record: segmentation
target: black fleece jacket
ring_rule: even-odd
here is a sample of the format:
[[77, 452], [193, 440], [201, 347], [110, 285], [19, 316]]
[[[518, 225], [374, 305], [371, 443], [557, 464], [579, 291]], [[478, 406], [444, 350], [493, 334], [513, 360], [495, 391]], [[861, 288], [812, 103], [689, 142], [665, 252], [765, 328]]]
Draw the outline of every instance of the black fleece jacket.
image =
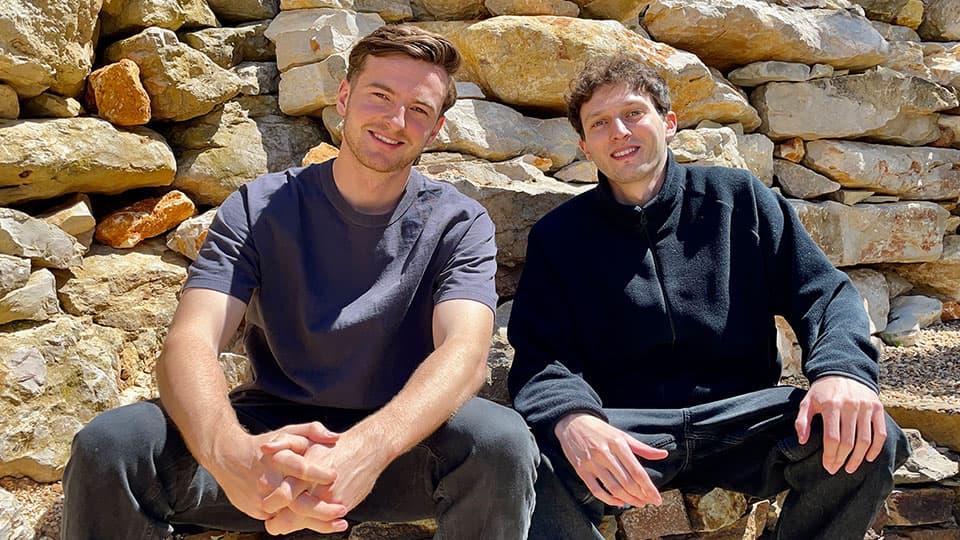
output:
[[773, 315], [784, 315], [795, 331], [804, 353], [803, 371], [811, 381], [834, 373], [852, 378], [878, 390], [877, 352], [869, 339], [868, 320], [860, 297], [845, 274], [835, 269], [807, 233], [789, 203], [748, 172], [736, 169], [678, 165], [670, 154], [662, 192], [640, 208], [617, 203], [605, 178], [596, 188], [571, 199], [545, 216], [531, 229], [525, 267], [517, 289], [509, 327], [509, 339], [516, 352], [508, 383], [515, 406], [540, 437], [552, 437], [553, 425], [569, 412], [584, 411], [606, 419], [602, 408], [682, 408], [776, 385], [781, 371]]

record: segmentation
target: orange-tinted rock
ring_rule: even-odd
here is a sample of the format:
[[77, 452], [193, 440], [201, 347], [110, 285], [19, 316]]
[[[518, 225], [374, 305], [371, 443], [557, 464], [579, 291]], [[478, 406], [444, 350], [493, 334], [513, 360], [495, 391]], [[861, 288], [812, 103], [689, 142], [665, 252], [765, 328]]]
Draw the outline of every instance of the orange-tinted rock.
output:
[[953, 301], [943, 302], [943, 308], [941, 314], [941, 321], [946, 322], [960, 319], [960, 303]]
[[100, 242], [115, 248], [131, 248], [143, 240], [159, 235], [171, 229], [194, 214], [196, 210], [194, 203], [182, 192], [174, 190], [159, 198], [146, 199], [112, 213], [106, 217], [97, 225], [95, 237]]
[[309, 150], [302, 160], [302, 166], [305, 166], [316, 163], [321, 163], [338, 156], [339, 152], [338, 148], [327, 143], [322, 143]]
[[804, 156], [805, 150], [803, 139], [796, 137], [794, 138], [783, 141], [776, 145], [774, 152], [774, 156], [787, 160], [794, 163], [800, 163]]
[[150, 99], [140, 80], [140, 70], [137, 64], [131, 60], [125, 58], [117, 62], [103, 67], [93, 72], [88, 79], [88, 104], [91, 100], [90, 96], [99, 116], [116, 125], [123, 126], [143, 125], [149, 122], [151, 115]]

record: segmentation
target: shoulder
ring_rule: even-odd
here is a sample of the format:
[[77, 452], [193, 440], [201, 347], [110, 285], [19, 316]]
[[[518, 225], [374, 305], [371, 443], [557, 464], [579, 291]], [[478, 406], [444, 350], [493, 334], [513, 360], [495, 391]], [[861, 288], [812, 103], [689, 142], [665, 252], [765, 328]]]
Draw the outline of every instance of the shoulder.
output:
[[567, 238], [576, 231], [583, 231], [588, 223], [599, 216], [596, 206], [597, 191], [598, 187], [594, 187], [565, 201], [547, 213], [535, 223], [531, 230], [530, 237], [544, 241], [548, 241], [552, 238]]
[[685, 188], [690, 192], [709, 194], [726, 197], [737, 197], [769, 190], [754, 174], [747, 170], [737, 168], [716, 166], [678, 165], [685, 176]]
[[452, 184], [424, 176], [415, 169], [410, 173], [421, 185], [419, 200], [423, 203], [433, 205], [432, 210], [443, 215], [450, 215], [474, 218], [487, 215], [486, 209], [477, 201], [461, 192]]

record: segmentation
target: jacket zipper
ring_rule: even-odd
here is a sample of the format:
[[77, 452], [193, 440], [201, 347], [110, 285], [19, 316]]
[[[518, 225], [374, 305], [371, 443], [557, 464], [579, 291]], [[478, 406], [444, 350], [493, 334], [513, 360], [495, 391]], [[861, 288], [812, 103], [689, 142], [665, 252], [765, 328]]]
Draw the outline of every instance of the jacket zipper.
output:
[[677, 336], [673, 318], [671, 303], [664, 283], [662, 277], [662, 265], [660, 261], [656, 245], [650, 233], [646, 214], [642, 207], [637, 206], [633, 208], [640, 215], [640, 223], [649, 244], [653, 258], [657, 281], [663, 298], [667, 317], [671, 333], [671, 347], [675, 348]]

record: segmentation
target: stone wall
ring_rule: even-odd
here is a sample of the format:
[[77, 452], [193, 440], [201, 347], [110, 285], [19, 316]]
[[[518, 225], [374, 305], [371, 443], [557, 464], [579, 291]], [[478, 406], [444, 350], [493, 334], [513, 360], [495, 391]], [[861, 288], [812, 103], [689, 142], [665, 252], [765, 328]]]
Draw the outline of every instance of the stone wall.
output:
[[[450, 37], [465, 55], [457, 101], [444, 128], [418, 166], [426, 175], [451, 182], [487, 207], [497, 226], [499, 292], [508, 300], [522, 268], [527, 231], [542, 214], [596, 182], [596, 170], [577, 149], [577, 136], [563, 117], [563, 93], [583, 64], [613, 51], [639, 54], [666, 78], [682, 128], [671, 146], [680, 162], [745, 167], [790, 199], [805, 225], [833, 263], [849, 273], [860, 291], [879, 342], [910, 346], [921, 326], [960, 316], [960, 56], [960, 0], [652, 0], [11, 0], [0, 5], [0, 406], [0, 474], [54, 483], [62, 474], [72, 435], [99, 411], [156, 394], [151, 371], [188, 266], [220, 201], [241, 184], [269, 172], [334, 155], [342, 123], [333, 104], [352, 41], [387, 22], [409, 21]], [[672, 493], [673, 504], [652, 517], [634, 510], [611, 527], [632, 540], [679, 533], [701, 538], [753, 538], [775, 519], [776, 501], [753, 501], [725, 491], [701, 495]], [[912, 467], [937, 472], [902, 482], [878, 526], [891, 538], [958, 538], [955, 468], [917, 435], [918, 453], [936, 462]], [[960, 396], [916, 404], [886, 400], [900, 421], [952, 451], [960, 451]], [[503, 376], [512, 354], [500, 332], [494, 339], [488, 395], [504, 400]], [[0, 490], [0, 537], [31, 538], [15, 501]], [[231, 382], [247, 377], [241, 349], [222, 357]], [[797, 356], [788, 326], [780, 324], [788, 374], [796, 374]]]

